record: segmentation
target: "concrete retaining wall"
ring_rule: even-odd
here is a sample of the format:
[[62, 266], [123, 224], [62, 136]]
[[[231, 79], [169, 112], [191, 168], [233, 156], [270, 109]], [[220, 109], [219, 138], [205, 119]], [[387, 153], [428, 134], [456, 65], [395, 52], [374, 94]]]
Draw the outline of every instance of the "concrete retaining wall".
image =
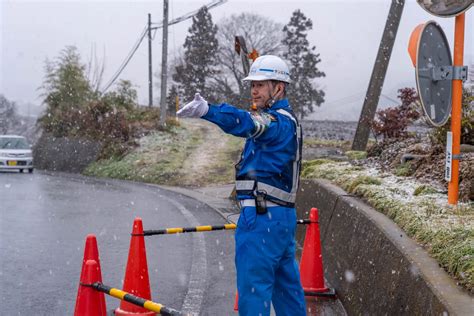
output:
[[[323, 258], [325, 276], [331, 287], [336, 288], [339, 297], [349, 315], [400, 315], [404, 314], [417, 315], [472, 315], [474, 308], [474, 299], [461, 289], [454, 282], [423, 249], [412, 240], [388, 218], [337, 187], [325, 181], [303, 181], [297, 202], [298, 218], [307, 218], [310, 207], [316, 207], [319, 211]], [[299, 244], [303, 244], [304, 228], [299, 228], [297, 236]]]
[[37, 142], [33, 150], [34, 162], [35, 168], [53, 171], [59, 171], [75, 173], [81, 173], [91, 162], [95, 161], [102, 147], [101, 143], [79, 138], [57, 138], [44, 133]]

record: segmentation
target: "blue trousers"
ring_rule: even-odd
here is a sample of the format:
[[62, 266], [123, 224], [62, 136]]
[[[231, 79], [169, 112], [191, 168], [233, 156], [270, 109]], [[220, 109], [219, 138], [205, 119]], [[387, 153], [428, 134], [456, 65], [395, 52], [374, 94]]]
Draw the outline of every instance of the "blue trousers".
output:
[[262, 215], [256, 214], [256, 207], [243, 207], [239, 219], [235, 236], [236, 251], [235, 260], [237, 275], [237, 285], [239, 297], [238, 307], [240, 315], [270, 315], [270, 305], [273, 304], [276, 315], [290, 315], [295, 316], [306, 315], [304, 293], [301, 285], [299, 271], [295, 256], [296, 209], [277, 206], [268, 208], [268, 212]]

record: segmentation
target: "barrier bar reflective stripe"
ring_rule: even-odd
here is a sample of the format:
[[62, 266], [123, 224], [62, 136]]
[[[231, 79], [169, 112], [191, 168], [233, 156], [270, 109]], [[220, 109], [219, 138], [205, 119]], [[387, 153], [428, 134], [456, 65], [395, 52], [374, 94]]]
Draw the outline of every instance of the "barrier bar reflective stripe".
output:
[[237, 225], [235, 224], [227, 224], [223, 225], [213, 226], [209, 225], [192, 227], [176, 228], [169, 228], [157, 230], [144, 230], [143, 235], [146, 236], [156, 235], [171, 234], [181, 233], [196, 232], [200, 232], [220, 230], [229, 230], [236, 229]]
[[[144, 236], [160, 235], [169, 234], [185, 233], [194, 232], [201, 232], [221, 230], [235, 230], [238, 226], [235, 224], [227, 224], [214, 226], [209, 225], [192, 227], [170, 228], [155, 230], [144, 230], [143, 235]], [[311, 223], [311, 219], [298, 219], [297, 224], [307, 225]]]
[[159, 313], [166, 316], [174, 316], [183, 315], [182, 313], [173, 309], [166, 307], [161, 304], [148, 300], [142, 298], [126, 292], [119, 289], [110, 287], [99, 282], [88, 285], [96, 290], [107, 294], [118, 299], [126, 301], [135, 305], [140, 306], [148, 310]]

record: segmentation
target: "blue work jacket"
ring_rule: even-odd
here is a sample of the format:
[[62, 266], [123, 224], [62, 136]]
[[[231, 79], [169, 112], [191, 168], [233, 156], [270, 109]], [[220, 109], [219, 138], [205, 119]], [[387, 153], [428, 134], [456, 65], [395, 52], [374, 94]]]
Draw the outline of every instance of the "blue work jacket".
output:
[[249, 112], [225, 103], [218, 105], [210, 105], [207, 113], [202, 118], [216, 124], [225, 132], [240, 137], [247, 138], [240, 160], [236, 166], [236, 184], [237, 198], [241, 200], [255, 197], [257, 191], [266, 195], [266, 199], [285, 206], [294, 207], [299, 180], [302, 144], [302, 130], [286, 98], [274, 103], [271, 107], [258, 112]]

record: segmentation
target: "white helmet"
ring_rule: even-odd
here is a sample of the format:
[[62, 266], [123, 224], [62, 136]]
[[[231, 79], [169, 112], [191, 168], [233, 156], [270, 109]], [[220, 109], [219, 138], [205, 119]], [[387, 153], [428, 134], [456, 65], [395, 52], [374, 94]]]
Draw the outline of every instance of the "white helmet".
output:
[[282, 81], [287, 83], [291, 82], [290, 76], [289, 69], [286, 63], [280, 58], [276, 56], [272, 55], [264, 55], [257, 58], [253, 63], [250, 68], [249, 75], [242, 80], [247, 81], [256, 81], [273, 80]]

